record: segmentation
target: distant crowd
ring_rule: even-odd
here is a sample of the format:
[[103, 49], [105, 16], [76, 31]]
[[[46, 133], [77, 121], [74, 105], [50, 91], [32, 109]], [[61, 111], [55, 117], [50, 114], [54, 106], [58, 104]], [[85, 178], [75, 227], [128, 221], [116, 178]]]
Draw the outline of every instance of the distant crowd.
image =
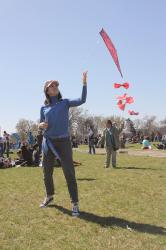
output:
[[[3, 135], [0, 139], [0, 168], [18, 167], [29, 166], [40, 166], [41, 164], [42, 138], [43, 140], [42, 130], [39, 130], [37, 135], [34, 139], [33, 142], [27, 141], [20, 142], [15, 155], [11, 158], [11, 154], [13, 154], [13, 145], [10, 141], [10, 135], [4, 130]], [[159, 149], [166, 149], [166, 135], [162, 135], [160, 132], [154, 133], [154, 132], [149, 136], [144, 135], [140, 132], [138, 132], [129, 139], [126, 138], [125, 134], [121, 134], [119, 138], [119, 148], [123, 148], [126, 143], [138, 143], [142, 145], [142, 149], [151, 149], [153, 145]], [[88, 132], [87, 137], [83, 140], [78, 140], [76, 136], [71, 136], [72, 147], [77, 148], [80, 144], [84, 144], [88, 145], [89, 149], [89, 154], [96, 154], [96, 148], [104, 148], [103, 135], [101, 134], [95, 135], [94, 130], [92, 126], [90, 126]], [[60, 165], [60, 161], [59, 163], [57, 159], [57, 165]], [[158, 142], [158, 144], [153, 144], [155, 142]]]
[[40, 162], [41, 154], [42, 134], [39, 130], [39, 132], [35, 139], [33, 143], [24, 142], [20, 142], [15, 156], [10, 157], [11, 154], [13, 154], [13, 150], [12, 145], [10, 142], [10, 135], [5, 131], [4, 130], [3, 137], [0, 137], [0, 168], [18, 167], [27, 166], [39, 166]]

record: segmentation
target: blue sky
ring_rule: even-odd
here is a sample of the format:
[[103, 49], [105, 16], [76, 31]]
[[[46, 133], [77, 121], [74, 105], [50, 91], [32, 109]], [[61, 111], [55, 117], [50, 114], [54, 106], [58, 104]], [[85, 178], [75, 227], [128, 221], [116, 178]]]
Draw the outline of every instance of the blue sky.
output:
[[[1, 34], [0, 49], [0, 127], [10, 132], [15, 130], [16, 122], [21, 118], [30, 119], [36, 121], [39, 117], [39, 111], [44, 99], [43, 90], [43, 82], [48, 79], [57, 79], [60, 83], [60, 89], [64, 97], [75, 98], [80, 96], [82, 87], [81, 76], [83, 70], [88, 70], [89, 74], [88, 83], [88, 95], [87, 102], [83, 107], [92, 114], [99, 115], [117, 115], [128, 117], [127, 110], [132, 109], [140, 112], [139, 118], [149, 115], [155, 115], [160, 119], [164, 119], [166, 115], [164, 102], [166, 90], [165, 78], [166, 62], [166, 34], [165, 30], [166, 18], [166, 0], [141, 0], [137, 1], [129, 0], [105, 0], [101, 1], [75, 0], [71, 1], [63, 0], [31, 0], [27, 1], [17, 0], [6, 0], [1, 2], [0, 11], [0, 30]], [[127, 92], [135, 98], [135, 103], [127, 108], [125, 112], [118, 110], [116, 103], [116, 96], [125, 93], [124, 89], [114, 90], [113, 82], [126, 82], [131, 83], [131, 87]], [[99, 34], [102, 26], [107, 32], [116, 46], [124, 79], [122, 80], [116, 67]]]

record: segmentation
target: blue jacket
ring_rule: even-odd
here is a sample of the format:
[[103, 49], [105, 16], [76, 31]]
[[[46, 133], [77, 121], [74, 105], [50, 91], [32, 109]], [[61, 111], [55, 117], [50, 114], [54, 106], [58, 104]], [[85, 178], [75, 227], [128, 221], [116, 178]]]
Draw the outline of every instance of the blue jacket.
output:
[[45, 131], [44, 133], [44, 137], [47, 141], [44, 142], [43, 149], [45, 153], [48, 149], [48, 145], [53, 151], [52, 145], [50, 140], [52, 139], [69, 137], [70, 136], [69, 129], [69, 108], [72, 107], [80, 106], [82, 104], [86, 102], [87, 92], [87, 86], [83, 85], [81, 98], [76, 99], [74, 100], [66, 99], [58, 100], [56, 96], [51, 97], [51, 104], [47, 105], [41, 107], [40, 114], [40, 122], [46, 122], [48, 123], [48, 127]]

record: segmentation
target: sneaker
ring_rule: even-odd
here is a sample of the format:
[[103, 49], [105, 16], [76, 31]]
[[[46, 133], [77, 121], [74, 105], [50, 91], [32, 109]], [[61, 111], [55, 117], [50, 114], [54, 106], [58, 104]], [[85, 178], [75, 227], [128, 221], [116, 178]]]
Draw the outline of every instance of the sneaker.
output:
[[16, 168], [18, 168], [22, 166], [20, 165], [16, 165], [15, 169]]
[[42, 167], [42, 161], [40, 161], [39, 166], [40, 167]]
[[78, 217], [80, 215], [78, 203], [73, 203], [72, 212], [72, 216]]
[[44, 208], [48, 206], [53, 200], [54, 199], [52, 195], [51, 197], [46, 197], [42, 203], [40, 204], [40, 208]]

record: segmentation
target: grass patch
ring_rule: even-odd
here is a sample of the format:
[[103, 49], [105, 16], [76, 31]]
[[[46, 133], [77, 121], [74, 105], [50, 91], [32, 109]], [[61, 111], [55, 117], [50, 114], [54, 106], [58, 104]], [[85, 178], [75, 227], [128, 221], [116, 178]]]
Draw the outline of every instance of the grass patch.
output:
[[60, 249], [64, 250], [77, 249], [136, 249], [145, 249], [154, 250], [165, 249], [166, 239], [165, 219], [166, 211], [166, 190], [165, 186], [166, 180], [166, 158], [136, 157], [125, 155], [118, 155], [118, 169], [103, 169], [104, 155], [89, 155], [85, 153], [78, 152], [74, 152], [74, 159], [81, 161], [83, 165], [76, 168], [79, 191], [81, 214], [80, 218], [72, 218], [70, 215], [70, 201], [64, 178], [61, 168], [55, 168], [54, 175], [55, 184], [56, 188], [55, 205], [45, 209], [39, 209], [39, 204], [42, 200], [44, 196], [44, 190], [42, 172], [41, 168], [16, 168], [0, 170], [0, 190], [1, 194], [0, 211], [0, 249], [20, 250], [27, 249]]

